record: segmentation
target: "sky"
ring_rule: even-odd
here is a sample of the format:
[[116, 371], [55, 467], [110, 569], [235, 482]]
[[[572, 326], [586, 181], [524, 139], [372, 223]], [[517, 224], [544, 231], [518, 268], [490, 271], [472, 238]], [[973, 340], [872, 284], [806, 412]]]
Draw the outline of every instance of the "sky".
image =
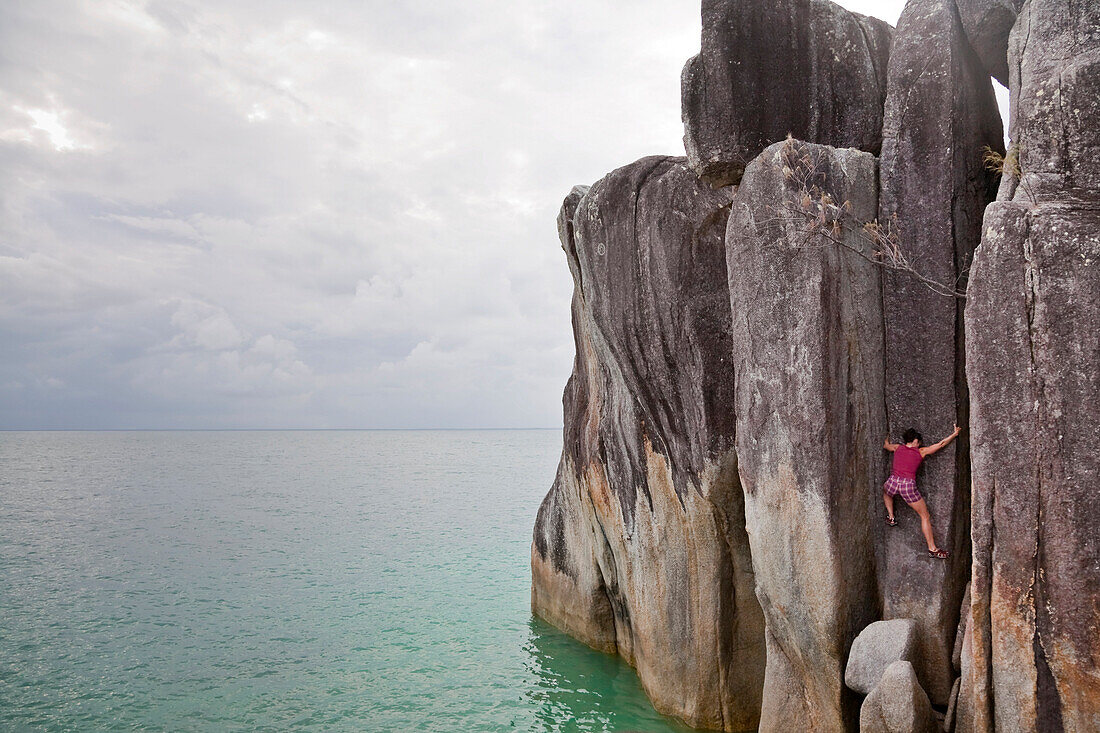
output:
[[[574, 360], [569, 307], [572, 284], [554, 220], [564, 194], [646, 154], [683, 154], [679, 99], [679, 70], [699, 48], [699, 0], [521, 0], [300, 2], [260, 1], [9, 0], [0, 5], [0, 429], [407, 428], [516, 428], [561, 426], [561, 394]], [[850, 1], [841, 4], [895, 24], [903, 3]]]

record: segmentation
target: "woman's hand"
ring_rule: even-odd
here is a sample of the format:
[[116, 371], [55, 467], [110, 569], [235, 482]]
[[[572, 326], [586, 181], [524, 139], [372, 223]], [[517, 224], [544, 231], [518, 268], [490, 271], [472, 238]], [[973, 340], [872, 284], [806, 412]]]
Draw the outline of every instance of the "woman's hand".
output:
[[934, 454], [952, 442], [961, 432], [961, 430], [956, 422], [953, 432], [942, 440], [931, 446], [919, 448], [921, 455], [926, 457], [930, 455]]

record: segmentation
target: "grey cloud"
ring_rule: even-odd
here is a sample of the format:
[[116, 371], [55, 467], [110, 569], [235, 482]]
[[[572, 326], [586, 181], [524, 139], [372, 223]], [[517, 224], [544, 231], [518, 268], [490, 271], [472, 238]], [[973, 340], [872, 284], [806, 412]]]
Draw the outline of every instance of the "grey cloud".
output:
[[[466, 2], [93, 2], [13, 2], [0, 8], [0, 427], [519, 427], [560, 425], [561, 392], [574, 357], [568, 312], [571, 283], [554, 225], [557, 206], [568, 189], [649, 153], [680, 154], [679, 67], [698, 48], [698, 0], [589, 3], [488, 0]], [[33, 115], [56, 120], [73, 145], [61, 151]]]

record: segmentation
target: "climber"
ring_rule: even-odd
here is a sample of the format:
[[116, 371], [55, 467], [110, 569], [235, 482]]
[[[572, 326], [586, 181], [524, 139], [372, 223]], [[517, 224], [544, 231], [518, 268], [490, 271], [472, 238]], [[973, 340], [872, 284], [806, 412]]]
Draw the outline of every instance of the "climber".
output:
[[916, 429], [910, 428], [904, 432], [902, 445], [891, 443], [888, 438], [884, 442], [884, 449], [894, 453], [892, 473], [884, 485], [883, 499], [887, 510], [886, 522], [888, 526], [897, 526], [897, 521], [894, 516], [893, 497], [899, 494], [919, 515], [921, 522], [921, 529], [927, 543], [929, 556], [938, 559], [946, 559], [950, 553], [937, 547], [934, 539], [930, 516], [926, 503], [916, 486], [916, 473], [923, 459], [937, 452], [946, 446], [960, 434], [960, 428], [955, 424], [953, 433], [946, 438], [928, 447], [921, 447], [923, 437]]

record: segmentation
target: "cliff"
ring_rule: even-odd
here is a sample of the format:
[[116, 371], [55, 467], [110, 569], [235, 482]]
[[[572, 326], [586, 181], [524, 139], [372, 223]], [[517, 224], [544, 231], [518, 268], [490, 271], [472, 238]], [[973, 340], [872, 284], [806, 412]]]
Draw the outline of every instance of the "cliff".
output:
[[767, 660], [760, 725], [763, 730], [844, 730], [858, 718], [858, 700], [842, 683], [848, 648], [858, 632], [877, 617], [871, 534], [851, 529], [868, 527], [874, 512], [866, 499], [874, 487], [885, 422], [882, 406], [882, 297], [878, 268], [868, 260], [871, 246], [854, 231], [845, 232], [845, 247], [806, 238], [800, 219], [767, 214], [774, 207], [797, 206], [800, 195], [784, 173], [802, 161], [833, 201], [848, 201], [855, 217], [873, 217], [877, 202], [875, 157], [853, 150], [788, 142], [771, 146], [749, 165], [736, 195], [726, 238], [733, 320], [734, 399], [728, 407], [736, 414], [737, 459], [745, 498], [747, 530], [757, 590], [766, 621]]
[[[557, 227], [574, 282], [572, 315], [577, 357], [565, 394], [564, 449], [555, 482], [538, 511], [531, 551], [533, 612], [596, 648], [621, 655], [634, 665], [656, 708], [701, 728], [732, 731], [855, 730], [872, 730], [1100, 730], [1100, 506], [1091, 497], [1100, 469], [1092, 441], [1100, 431], [1100, 181], [1095, 111], [1100, 94], [1100, 5], [1047, 0], [910, 0], [896, 30], [822, 0], [704, 0], [701, 50], [682, 75], [686, 158], [646, 157], [568, 194]], [[962, 437], [928, 460], [917, 477], [944, 560], [928, 557], [916, 514], [896, 503], [899, 526], [885, 527], [881, 487], [890, 470], [882, 442], [913, 426], [937, 440], [958, 423]], [[1006, 152], [989, 74], [1008, 77], [1012, 94], [1011, 145]]]
[[[964, 289], [966, 272], [981, 237], [982, 212], [996, 193], [996, 178], [983, 164], [983, 148], [1003, 151], [1003, 131], [990, 80], [967, 41], [953, 0], [930, 0], [908, 3], [900, 18], [889, 66], [881, 172], [880, 222], [890, 222], [923, 277]], [[952, 552], [948, 561], [914, 561], [925, 547], [914, 512], [899, 511], [900, 531], [884, 532], [879, 559], [884, 618], [913, 618], [923, 630], [917, 674], [934, 703], [947, 704], [955, 675], [950, 661], [959, 609], [969, 572], [970, 475], [967, 384], [965, 361], [964, 299], [938, 296], [905, 270], [883, 270], [885, 334], [885, 398], [889, 435], [900, 436], [908, 427], [917, 427], [931, 442], [950, 433], [955, 423], [965, 430], [958, 440], [924, 463], [919, 479], [939, 545]]]
[[1094, 493], [1100, 484], [1100, 457], [1095, 446], [1100, 427], [1100, 132], [1095, 124], [1100, 107], [1100, 4], [1032, 0], [1024, 4], [1009, 37], [1008, 63], [1011, 95], [1010, 162], [997, 199], [986, 212], [983, 235], [972, 273], [966, 315], [973, 435], [973, 580], [969, 630], [964, 647], [959, 729], [965, 731], [1035, 730], [1100, 731], [1100, 506]]
[[539, 511], [532, 551], [533, 582], [532, 605], [538, 614], [598, 648], [618, 652], [634, 665], [656, 708], [702, 727], [739, 730], [755, 729], [764, 664], [763, 624], [745, 532], [744, 499], [735, 464], [730, 318], [724, 238], [733, 192], [705, 186], [680, 158], [646, 158], [609, 174], [589, 189], [574, 189], [563, 205], [558, 228], [576, 285], [572, 307], [577, 356], [565, 397], [565, 448], [556, 481]]

